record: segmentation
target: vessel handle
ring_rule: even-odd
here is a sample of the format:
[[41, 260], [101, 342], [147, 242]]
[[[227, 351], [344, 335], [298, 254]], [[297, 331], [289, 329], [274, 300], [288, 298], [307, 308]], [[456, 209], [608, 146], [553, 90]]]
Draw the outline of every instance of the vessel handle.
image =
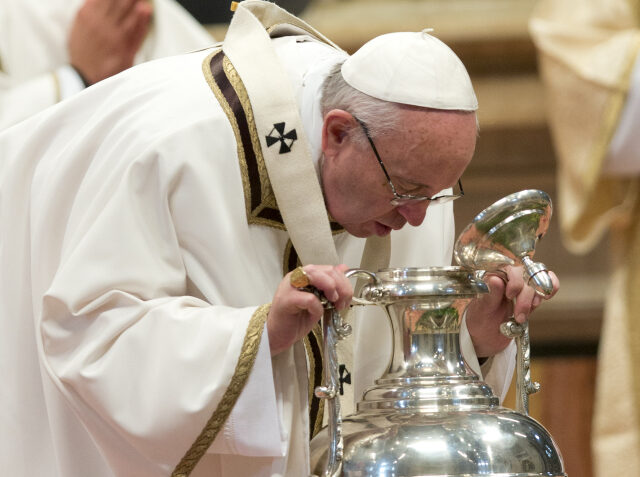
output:
[[358, 305], [362, 306], [371, 305], [377, 305], [376, 302], [366, 299], [361, 296], [367, 282], [372, 283], [375, 285], [374, 289], [369, 289], [369, 294], [376, 298], [381, 295], [380, 288], [376, 286], [380, 283], [380, 281], [376, 274], [367, 270], [361, 269], [351, 269], [344, 273], [347, 279], [354, 277], [358, 279], [354, 290], [359, 296], [354, 294], [351, 303], [353, 305]]
[[325, 311], [322, 320], [323, 336], [324, 340], [323, 347], [323, 366], [324, 372], [323, 385], [315, 388], [315, 396], [326, 401], [325, 407], [328, 411], [328, 426], [329, 442], [326, 466], [322, 477], [332, 477], [341, 475], [344, 446], [342, 432], [342, 419], [339, 395], [339, 366], [337, 354], [337, 342], [350, 334], [352, 328], [343, 322], [339, 312], [332, 306], [325, 306]]
[[[324, 374], [323, 385], [315, 388], [314, 392], [317, 397], [326, 401], [325, 407], [328, 411], [328, 426], [329, 442], [326, 466], [322, 477], [335, 477], [342, 474], [342, 467], [344, 443], [342, 433], [342, 419], [339, 395], [339, 366], [337, 352], [337, 342], [347, 337], [351, 332], [351, 326], [345, 323], [340, 314], [329, 301], [320, 294], [320, 298], [325, 310], [322, 320], [323, 338], [323, 364]], [[360, 269], [350, 269], [344, 274], [348, 278], [357, 277], [358, 281], [355, 288], [359, 294], [362, 291], [367, 282], [380, 283], [375, 273]], [[371, 305], [376, 304], [359, 296], [353, 296], [351, 305]], [[312, 286], [307, 291], [318, 293]]]
[[[516, 345], [516, 410], [522, 414], [529, 415], [529, 395], [533, 394], [539, 391], [541, 387], [538, 382], [532, 382], [530, 371], [530, 359], [531, 355], [529, 331], [529, 322], [519, 323], [512, 317], [509, 321], [501, 324], [500, 329], [501, 333], [507, 337], [515, 339]], [[532, 279], [537, 272], [539, 278], [549, 274], [543, 264], [534, 263], [527, 263], [525, 260], [525, 269], [524, 276], [526, 281], [528, 273]], [[499, 277], [506, 283], [508, 280], [506, 272], [502, 269], [489, 272], [478, 270], [475, 275], [481, 279], [488, 275], [495, 275]], [[546, 287], [539, 288], [533, 285], [538, 294], [546, 294]], [[541, 268], [532, 273], [533, 270], [532, 265], [539, 265]], [[515, 299], [513, 299], [512, 306], [515, 307]]]
[[[328, 411], [328, 425], [329, 443], [326, 467], [322, 475], [324, 477], [338, 477], [342, 472], [343, 451], [344, 447], [342, 432], [342, 419], [339, 395], [339, 366], [337, 352], [337, 342], [349, 336], [352, 330], [350, 325], [344, 322], [340, 314], [320, 290], [312, 286], [307, 286], [299, 289], [314, 294], [319, 298], [324, 308], [324, 312], [322, 320], [323, 340], [323, 368], [324, 372], [323, 385], [315, 388], [315, 396], [326, 401], [325, 407]], [[377, 286], [380, 282], [375, 273], [362, 269], [350, 269], [344, 274], [348, 278], [359, 278], [355, 288], [357, 293], [361, 293], [368, 282], [372, 282]], [[375, 305], [376, 303], [354, 294], [351, 305]], [[376, 286], [368, 290], [369, 296], [377, 297], [382, 294]]]
[[516, 359], [516, 371], [517, 375], [516, 388], [516, 410], [522, 414], [529, 415], [529, 395], [536, 393], [540, 390], [540, 384], [537, 382], [532, 382], [530, 372], [530, 350], [529, 327], [528, 322], [522, 323], [517, 323], [514, 318], [509, 321], [504, 323], [500, 327], [501, 333], [510, 338], [515, 338], [517, 350]]

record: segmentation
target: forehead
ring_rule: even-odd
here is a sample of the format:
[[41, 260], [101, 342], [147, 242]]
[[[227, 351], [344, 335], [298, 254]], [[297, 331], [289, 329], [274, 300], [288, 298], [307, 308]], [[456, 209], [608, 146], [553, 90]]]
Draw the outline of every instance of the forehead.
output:
[[[477, 130], [475, 113], [451, 111], [438, 111], [410, 110], [403, 112], [397, 136], [388, 138], [385, 142], [389, 147], [388, 162], [395, 172], [412, 181], [441, 189], [451, 186], [460, 176], [471, 160], [475, 149]], [[428, 179], [436, 183], [424, 182]]]

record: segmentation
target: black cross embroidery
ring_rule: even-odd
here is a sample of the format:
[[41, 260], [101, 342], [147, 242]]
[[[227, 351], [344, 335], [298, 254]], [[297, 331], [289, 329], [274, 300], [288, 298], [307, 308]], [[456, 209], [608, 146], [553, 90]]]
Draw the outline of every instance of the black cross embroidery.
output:
[[293, 144], [297, 139], [297, 134], [295, 128], [285, 133], [285, 125], [284, 121], [279, 123], [275, 123], [272, 129], [266, 139], [267, 146], [270, 147], [275, 143], [280, 142], [280, 147], [279, 154], [287, 153], [290, 152]]
[[340, 388], [339, 393], [340, 391], [340, 395], [344, 395], [344, 390], [343, 385], [344, 383], [349, 384], [351, 384], [351, 375], [344, 364], [340, 364], [339, 367], [339, 371], [340, 379], [339, 377]]

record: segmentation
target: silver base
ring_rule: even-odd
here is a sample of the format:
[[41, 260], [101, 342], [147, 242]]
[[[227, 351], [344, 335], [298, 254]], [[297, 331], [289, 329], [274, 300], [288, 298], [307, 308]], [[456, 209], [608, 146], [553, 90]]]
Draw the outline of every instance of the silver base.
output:
[[[550, 435], [538, 422], [529, 417], [506, 408], [481, 406], [465, 410], [463, 406], [454, 411], [452, 406], [447, 411], [426, 413], [416, 412], [361, 412], [346, 418], [342, 424], [344, 440], [344, 457], [341, 475], [347, 477], [411, 477], [567, 477], [563, 470], [562, 460]], [[312, 471], [318, 475], [323, 475], [329, 436], [325, 429], [313, 439], [311, 449]]]

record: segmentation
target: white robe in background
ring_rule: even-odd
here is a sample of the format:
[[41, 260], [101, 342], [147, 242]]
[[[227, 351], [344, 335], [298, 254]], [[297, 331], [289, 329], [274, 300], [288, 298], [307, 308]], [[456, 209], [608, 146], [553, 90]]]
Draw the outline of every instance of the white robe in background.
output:
[[[203, 73], [203, 64], [211, 50], [146, 63], [108, 79], [0, 134], [0, 158], [4, 172], [0, 186], [0, 372], [4, 381], [0, 397], [0, 466], [8, 475], [59, 477], [154, 476], [169, 475], [225, 399], [248, 333], [266, 311], [259, 306], [270, 302], [281, 277], [288, 238], [286, 230], [248, 222], [242, 177], [234, 131]], [[267, 334], [263, 331], [252, 372], [229, 418], [192, 476], [307, 476], [309, 470], [306, 354], [301, 343], [270, 360]], [[273, 41], [296, 90], [303, 122], [317, 160], [320, 134], [316, 92], [318, 68], [343, 54], [301, 38], [286, 37]], [[451, 205], [430, 208], [425, 224], [414, 232], [393, 233], [404, 246], [392, 256], [392, 265], [449, 265], [453, 240], [453, 217]], [[357, 326], [354, 376], [375, 378], [388, 357], [379, 352], [390, 340], [388, 326]], [[334, 236], [341, 261], [357, 268], [364, 242], [343, 232]], [[501, 396], [512, 374], [506, 370], [513, 357], [510, 350], [495, 358], [487, 379]], [[477, 364], [466, 334], [466, 357]]]
[[[70, 30], [78, 10], [86, 0], [0, 0], [0, 130], [50, 106], [84, 88], [79, 78], [69, 65], [69, 59], [67, 43]], [[200, 24], [174, 0], [152, 0], [153, 12], [149, 32], [135, 58], [135, 64], [161, 57], [184, 53], [209, 46], [215, 41]]]

